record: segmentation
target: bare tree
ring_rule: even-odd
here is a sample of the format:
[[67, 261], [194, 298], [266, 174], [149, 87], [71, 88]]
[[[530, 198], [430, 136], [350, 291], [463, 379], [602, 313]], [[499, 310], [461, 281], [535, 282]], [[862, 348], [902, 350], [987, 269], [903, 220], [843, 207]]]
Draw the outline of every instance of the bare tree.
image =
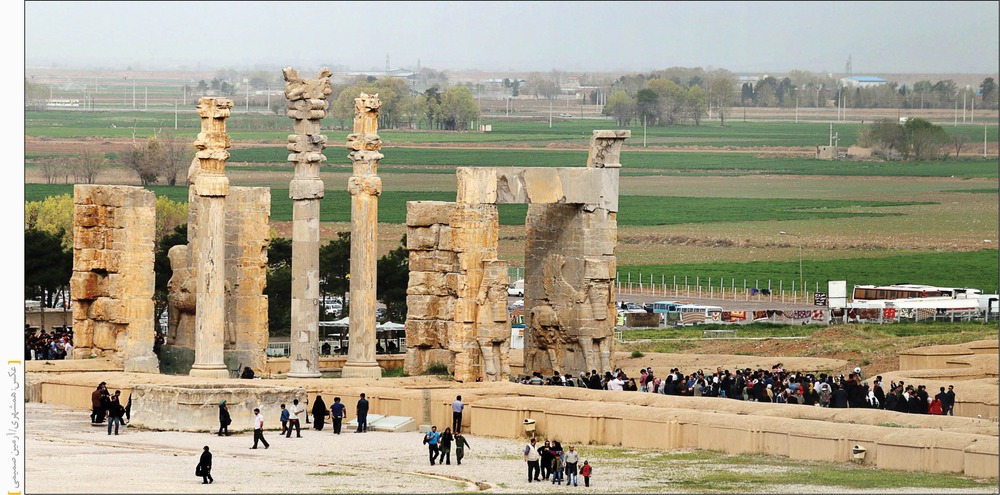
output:
[[141, 185], [146, 186], [157, 182], [162, 171], [160, 156], [162, 153], [162, 145], [155, 136], [151, 136], [143, 143], [135, 142], [123, 155], [124, 164], [138, 175]]
[[60, 170], [61, 166], [59, 161], [53, 157], [48, 157], [40, 159], [37, 163], [39, 171], [40, 171], [48, 184], [52, 184], [56, 178], [61, 174]]
[[166, 131], [159, 132], [160, 154], [159, 158], [161, 165], [161, 176], [166, 179], [168, 185], [175, 187], [179, 171], [186, 170], [186, 166], [190, 163], [193, 154], [184, 143], [178, 140], [174, 134], [170, 131]]
[[71, 165], [75, 181], [90, 184], [94, 183], [99, 173], [108, 166], [109, 162], [107, 158], [102, 154], [91, 150], [88, 150], [74, 159]]
[[955, 151], [955, 157], [958, 158], [962, 148], [968, 141], [967, 136], [958, 134], [954, 134], [950, 136], [951, 143], [954, 147]]

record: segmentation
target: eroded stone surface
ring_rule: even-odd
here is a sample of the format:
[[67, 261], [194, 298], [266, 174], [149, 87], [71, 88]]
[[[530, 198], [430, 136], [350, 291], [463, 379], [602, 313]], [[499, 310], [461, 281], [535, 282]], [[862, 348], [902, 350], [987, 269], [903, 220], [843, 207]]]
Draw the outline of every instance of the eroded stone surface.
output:
[[123, 366], [126, 371], [157, 372], [157, 359], [152, 350], [154, 341], [153, 314], [155, 231], [155, 194], [136, 186], [76, 185], [74, 190], [74, 266], [70, 283], [74, 309], [74, 357], [106, 356]]
[[327, 159], [321, 151], [326, 147], [327, 137], [319, 133], [321, 121], [326, 116], [327, 98], [333, 91], [329, 79], [331, 72], [324, 67], [315, 79], [304, 79], [291, 67], [283, 69], [288, 105], [287, 116], [294, 120], [294, 134], [288, 136], [288, 161], [295, 163], [295, 171], [288, 192], [293, 202], [292, 260], [291, 347], [289, 377], [320, 377], [319, 367], [319, 241], [320, 201], [324, 195], [324, 183], [319, 177], [319, 165]]

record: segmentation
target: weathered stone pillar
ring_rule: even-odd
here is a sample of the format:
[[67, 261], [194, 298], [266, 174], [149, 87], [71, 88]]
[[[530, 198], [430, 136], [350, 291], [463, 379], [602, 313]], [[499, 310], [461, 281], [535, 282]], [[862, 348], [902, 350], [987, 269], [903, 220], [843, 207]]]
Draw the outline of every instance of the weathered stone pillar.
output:
[[377, 175], [378, 162], [383, 156], [380, 152], [381, 142], [377, 132], [377, 117], [381, 103], [377, 96], [363, 93], [355, 101], [355, 115], [353, 133], [349, 135], [347, 147], [353, 151], [348, 155], [353, 164], [353, 175], [349, 180], [348, 188], [352, 197], [351, 206], [352, 228], [351, 232], [350, 287], [350, 317], [348, 358], [342, 370], [342, 376], [346, 378], [355, 377], [376, 378], [381, 377], [381, 370], [375, 359], [376, 329], [376, 272], [378, 197], [382, 189], [381, 180]]
[[190, 376], [229, 378], [229, 373], [224, 362], [225, 296], [225, 200], [230, 185], [225, 173], [225, 164], [230, 154], [226, 151], [230, 144], [225, 125], [233, 103], [229, 98], [200, 98], [197, 108], [201, 121], [201, 131], [194, 143], [197, 150], [196, 157], [199, 161], [199, 170], [195, 180], [195, 193], [199, 197], [197, 250], [198, 267], [197, 274], [197, 311], [195, 319], [195, 361], [190, 372]]
[[294, 177], [290, 184], [289, 195], [293, 202], [291, 332], [289, 377], [319, 377], [319, 293], [320, 202], [324, 195], [324, 183], [319, 177], [319, 165], [326, 160], [322, 152], [326, 144], [326, 136], [320, 133], [320, 121], [325, 117], [328, 104], [325, 98], [333, 92], [329, 81], [330, 71], [324, 68], [317, 79], [303, 80], [293, 68], [284, 68], [283, 73], [286, 84], [285, 94], [288, 101], [288, 117], [294, 119], [294, 134], [288, 136], [289, 161], [295, 163]]
[[153, 352], [154, 276], [153, 267], [155, 247], [155, 194], [140, 187], [92, 185], [75, 185], [74, 192], [73, 274], [69, 284], [73, 303], [74, 357], [78, 359], [94, 356], [107, 356], [130, 372], [157, 372], [157, 357]]

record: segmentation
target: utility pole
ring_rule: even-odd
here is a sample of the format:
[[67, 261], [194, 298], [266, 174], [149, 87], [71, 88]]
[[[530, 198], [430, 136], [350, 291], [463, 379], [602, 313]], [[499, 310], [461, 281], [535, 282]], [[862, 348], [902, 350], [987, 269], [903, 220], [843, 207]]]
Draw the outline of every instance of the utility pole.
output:
[[553, 104], [551, 99], [550, 98], [550, 103], [549, 122], [549, 128], [553, 127], [552, 126], [552, 112]]
[[645, 149], [646, 145], [646, 134], [647, 122], [645, 114], [643, 117], [643, 146]]
[[175, 100], [175, 125], [174, 129], [177, 130], [178, 128], [178, 103], [176, 97]]
[[148, 86], [144, 88], [144, 110], [148, 110]]
[[136, 104], [136, 82], [134, 78], [133, 81], [133, 88], [132, 94], [133, 92], [132, 105], [132, 109], [136, 109], [137, 105]]
[[983, 157], [985, 158], [987, 155], [987, 130], [988, 126], [984, 123], [984, 138]]

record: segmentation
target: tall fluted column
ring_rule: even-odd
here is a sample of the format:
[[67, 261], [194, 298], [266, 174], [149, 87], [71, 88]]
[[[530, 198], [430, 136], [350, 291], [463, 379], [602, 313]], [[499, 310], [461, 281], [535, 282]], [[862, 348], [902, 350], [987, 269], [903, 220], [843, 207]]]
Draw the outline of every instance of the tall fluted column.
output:
[[325, 68], [321, 70], [317, 79], [303, 80], [293, 68], [284, 68], [283, 73], [286, 84], [285, 94], [288, 101], [288, 117], [294, 119], [294, 134], [288, 136], [288, 160], [295, 164], [294, 177], [290, 183], [289, 194], [293, 202], [291, 332], [290, 345], [290, 367], [288, 376], [298, 378], [320, 377], [319, 366], [319, 259], [320, 237], [320, 202], [324, 195], [324, 183], [319, 177], [319, 165], [327, 159], [322, 152], [326, 144], [326, 136], [320, 133], [320, 121], [325, 117], [328, 106], [326, 99], [332, 90], [329, 80], [331, 73]]
[[382, 189], [381, 180], [377, 175], [378, 161], [384, 156], [380, 153], [381, 143], [378, 133], [377, 118], [381, 103], [377, 96], [363, 93], [355, 101], [355, 115], [353, 133], [349, 135], [347, 147], [353, 151], [348, 155], [353, 164], [353, 174], [349, 181], [349, 191], [351, 195], [351, 209], [350, 310], [348, 358], [342, 370], [342, 377], [348, 377], [381, 378], [381, 369], [375, 359], [376, 333], [375, 307], [376, 303], [376, 272], [378, 197]]
[[230, 144], [225, 121], [229, 117], [233, 101], [227, 98], [200, 98], [196, 109], [201, 119], [201, 131], [195, 140], [196, 158], [199, 162], [199, 170], [194, 182], [195, 193], [199, 198], [197, 243], [199, 265], [197, 273], [197, 307], [195, 328], [195, 361], [190, 372], [190, 376], [229, 378], [229, 373], [224, 361], [225, 294], [225, 201], [230, 184], [225, 174], [225, 164], [230, 154], [226, 151]]

